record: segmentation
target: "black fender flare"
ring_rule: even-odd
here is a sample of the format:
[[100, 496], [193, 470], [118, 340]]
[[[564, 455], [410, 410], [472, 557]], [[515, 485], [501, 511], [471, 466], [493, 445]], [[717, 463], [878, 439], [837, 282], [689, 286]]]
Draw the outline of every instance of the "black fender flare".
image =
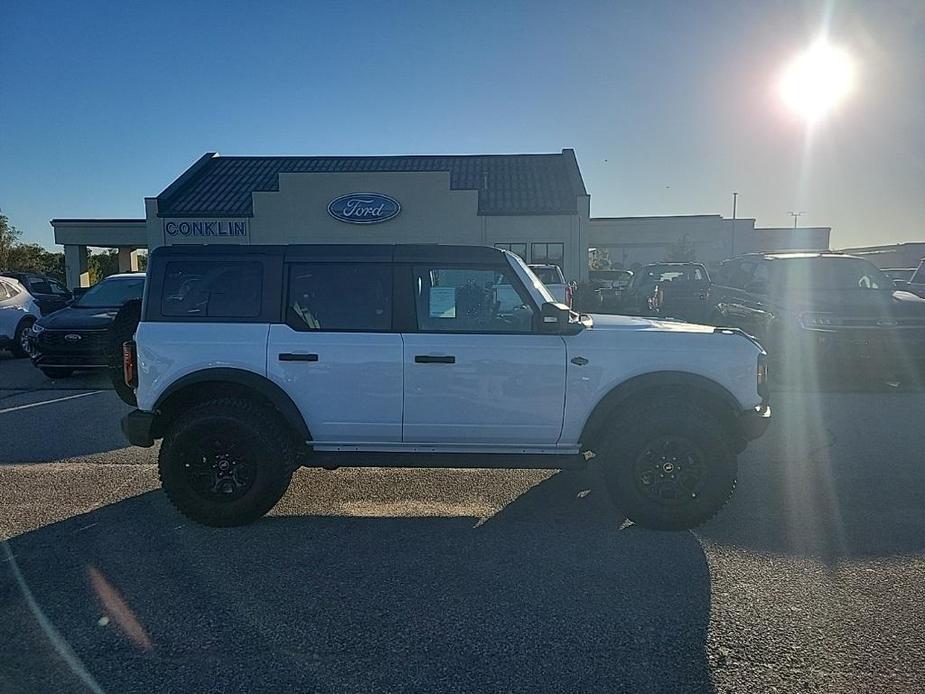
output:
[[302, 441], [308, 441], [312, 439], [310, 431], [298, 407], [284, 390], [278, 385], [264, 376], [241, 368], [215, 367], [200, 370], [186, 375], [171, 384], [158, 398], [153, 408], [154, 413], [158, 413], [164, 404], [174, 395], [191, 386], [208, 383], [228, 384], [238, 388], [254, 392], [272, 404]]
[[676, 371], [661, 371], [639, 375], [617, 385], [598, 401], [585, 423], [580, 440], [583, 447], [587, 447], [600, 430], [620, 407], [633, 400], [639, 399], [658, 392], [673, 391], [693, 392], [721, 405], [723, 410], [727, 410], [733, 423], [743, 408], [732, 393], [722, 385], [704, 376], [688, 372]]

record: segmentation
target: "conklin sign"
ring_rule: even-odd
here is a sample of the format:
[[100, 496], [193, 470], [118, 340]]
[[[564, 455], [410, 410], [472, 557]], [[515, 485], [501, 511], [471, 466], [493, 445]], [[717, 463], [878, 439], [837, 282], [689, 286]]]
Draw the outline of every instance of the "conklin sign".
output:
[[206, 239], [216, 241], [247, 242], [247, 219], [166, 219], [164, 223], [164, 235], [166, 243], [181, 243], [185, 241], [191, 241], [199, 243]]

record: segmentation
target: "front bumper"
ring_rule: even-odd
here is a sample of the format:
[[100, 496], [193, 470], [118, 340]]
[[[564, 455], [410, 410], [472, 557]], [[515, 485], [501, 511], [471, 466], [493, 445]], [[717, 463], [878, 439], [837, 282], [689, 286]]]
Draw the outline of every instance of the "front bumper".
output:
[[127, 414], [121, 421], [121, 427], [124, 434], [130, 443], [135, 446], [144, 447], [151, 447], [154, 443], [153, 431], [155, 419], [155, 415], [152, 413], [136, 409]]
[[30, 332], [27, 342], [29, 355], [35, 367], [64, 367], [86, 369], [108, 367], [108, 343], [105, 335], [94, 334], [88, 337], [84, 335], [78, 343], [71, 344], [64, 342], [60, 333], [65, 331], [46, 331], [37, 335]]
[[747, 441], [755, 440], [763, 435], [769, 426], [771, 419], [771, 408], [769, 404], [763, 404], [753, 409], [743, 412], [739, 417], [739, 427], [742, 437]]

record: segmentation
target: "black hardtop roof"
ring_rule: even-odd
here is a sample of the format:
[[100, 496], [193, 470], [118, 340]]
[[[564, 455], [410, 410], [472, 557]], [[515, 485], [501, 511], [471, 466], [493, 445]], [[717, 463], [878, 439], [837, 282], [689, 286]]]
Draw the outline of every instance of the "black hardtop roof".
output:
[[281, 245], [221, 245], [215, 244], [185, 245], [157, 247], [150, 254], [151, 259], [165, 258], [220, 257], [282, 256], [286, 261], [343, 262], [415, 262], [438, 263], [506, 263], [504, 250], [486, 246], [427, 244], [303, 244]]

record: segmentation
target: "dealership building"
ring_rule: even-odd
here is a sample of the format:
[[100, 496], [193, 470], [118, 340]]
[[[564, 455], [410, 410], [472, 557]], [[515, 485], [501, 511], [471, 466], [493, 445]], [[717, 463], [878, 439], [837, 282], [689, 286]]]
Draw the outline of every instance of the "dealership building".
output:
[[138, 250], [178, 244], [432, 243], [496, 246], [513, 251], [531, 263], [559, 264], [568, 280], [587, 280], [590, 256], [595, 267], [632, 267], [669, 258], [681, 248], [701, 262], [713, 264], [733, 255], [760, 250], [821, 249], [829, 247], [829, 228], [757, 229], [754, 219], [726, 219], [719, 215], [600, 218], [590, 217], [591, 202], [573, 149], [547, 154], [353, 157], [275, 156], [260, 157], [205, 154], [159, 195], [145, 199], [144, 219], [52, 219], [56, 243], [64, 246], [68, 286], [88, 285], [88, 247], [118, 248], [120, 271], [136, 270]]

